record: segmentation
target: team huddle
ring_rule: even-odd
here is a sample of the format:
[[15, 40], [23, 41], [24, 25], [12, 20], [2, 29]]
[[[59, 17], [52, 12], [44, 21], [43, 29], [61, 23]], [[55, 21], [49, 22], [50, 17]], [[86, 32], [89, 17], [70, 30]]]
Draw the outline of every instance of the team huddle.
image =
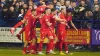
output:
[[[19, 33], [20, 34], [17, 34], [18, 39], [22, 40], [21, 39], [21, 36], [20, 38], [21, 32], [22, 34], [25, 30], [25, 40], [22, 53], [25, 54], [29, 53], [32, 54], [39, 54], [44, 55], [43, 51], [42, 53], [43, 42], [46, 37], [48, 38], [48, 42], [46, 46], [46, 54], [57, 54], [54, 52], [55, 44], [58, 43], [59, 47], [59, 54], [64, 55], [69, 53], [68, 49], [68, 45], [66, 41], [66, 27], [69, 28], [71, 27], [68, 25], [69, 22], [76, 31], [77, 29], [74, 25], [72, 21], [72, 17], [71, 12], [69, 9], [61, 8], [61, 10], [59, 11], [55, 9], [54, 10], [54, 5], [51, 3], [47, 4], [49, 5], [42, 5], [36, 8], [37, 9], [30, 8], [28, 9], [23, 19], [24, 20], [22, 20], [15, 25], [15, 26], [10, 29], [11, 33], [14, 34], [14, 30], [18, 27], [24, 24], [25, 24], [25, 25]], [[37, 43], [36, 30], [35, 31], [37, 21], [39, 21], [41, 25], [40, 32], [40, 42], [38, 46], [37, 47]], [[57, 34], [55, 34], [54, 29], [55, 29], [55, 25], [57, 25]], [[65, 48], [65, 53], [62, 52], [62, 48], [63, 44]]]

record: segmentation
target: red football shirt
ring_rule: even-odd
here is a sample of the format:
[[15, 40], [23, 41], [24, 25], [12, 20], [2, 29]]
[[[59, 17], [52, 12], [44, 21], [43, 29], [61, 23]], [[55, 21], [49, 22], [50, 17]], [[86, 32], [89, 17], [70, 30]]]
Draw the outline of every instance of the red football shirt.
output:
[[[42, 15], [40, 14], [44, 13], [46, 6], [40, 6], [36, 8], [37, 15]], [[42, 18], [40, 18], [39, 21], [42, 26]]]
[[50, 23], [52, 23], [52, 24], [51, 28], [52, 26], [53, 30], [56, 24], [55, 15], [50, 14], [52, 15], [51, 16]]
[[29, 17], [29, 23], [30, 23], [32, 28], [35, 28], [36, 21], [35, 23], [36, 19], [35, 16], [31, 14]]
[[50, 15], [44, 15], [42, 18], [41, 28], [43, 29], [47, 29], [48, 27], [46, 23], [48, 20], [50, 23]]
[[28, 19], [29, 15], [31, 15], [31, 9], [28, 9], [24, 17], [24, 19]]
[[[59, 22], [58, 25], [58, 29], [65, 29], [66, 27], [66, 25], [65, 24], [61, 24], [61, 22]], [[65, 19], [66, 21], [66, 18], [64, 14], [60, 14], [59, 16], [61, 19]]]
[[67, 22], [71, 21], [72, 20], [72, 16], [67, 16], [66, 18]]

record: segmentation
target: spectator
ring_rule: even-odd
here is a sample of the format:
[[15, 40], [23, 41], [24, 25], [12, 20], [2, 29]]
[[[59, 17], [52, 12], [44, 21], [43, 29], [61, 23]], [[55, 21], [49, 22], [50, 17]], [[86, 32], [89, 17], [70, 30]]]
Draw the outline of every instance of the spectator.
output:
[[93, 13], [93, 17], [95, 18], [92, 19], [96, 20], [100, 20], [100, 7], [97, 5], [94, 6], [95, 9]]
[[38, 4], [38, 6], [42, 5], [42, 2], [45, 0], [40, 0]]
[[85, 19], [85, 12], [89, 10], [88, 6], [84, 0], [81, 0], [81, 4], [78, 6], [79, 10], [78, 11], [79, 15], [78, 19], [83, 20], [81, 19]]
[[92, 5], [100, 5], [98, 0], [94, 0], [94, 4]]
[[33, 0], [33, 2], [38, 2], [40, 0]]
[[56, 7], [57, 2], [58, 4], [57, 0], [53, 0], [54, 7]]
[[93, 4], [91, 0], [86, 0], [86, 3], [90, 9], [92, 6], [91, 5]]
[[66, 5], [67, 8], [71, 7], [70, 6], [70, 2], [71, 4], [70, 0], [67, 0], [65, 5]]
[[23, 8], [26, 12], [28, 8], [28, 5], [25, 3], [24, 5], [23, 3]]
[[76, 2], [75, 1], [71, 1], [69, 6], [66, 8], [69, 9], [72, 11], [74, 11], [74, 10], [76, 7]]
[[44, 0], [44, 1], [46, 5], [51, 2], [48, 0]]
[[0, 20], [0, 26], [4, 26], [8, 24], [5, 23], [7, 23], [8, 15], [7, 17], [8, 13], [8, 9], [5, 5], [2, 9], [2, 11], [0, 13], [1, 13]]
[[64, 0], [60, 0], [61, 8], [62, 8], [66, 9], [65, 2]]
[[9, 8], [11, 4], [12, 6], [13, 0], [9, 0], [10, 1], [7, 1], [8, 6]]
[[15, 7], [15, 12], [17, 16], [18, 16], [20, 8], [19, 4], [20, 3], [16, 2]]
[[28, 8], [31, 9], [35, 8], [34, 7], [30, 5]]
[[15, 5], [17, 1], [18, 0], [13, 0], [12, 5], [15, 6]]
[[60, 0], [61, 5], [65, 5], [65, 0]]
[[38, 8], [37, 7], [37, 6], [34, 2], [33, 5], [34, 9]]
[[14, 26], [17, 22], [16, 18], [17, 20], [17, 16], [14, 9], [16, 9], [12, 6], [11, 5], [8, 11], [8, 13], [7, 17], [8, 15], [7, 26], [10, 27]]
[[[93, 0], [94, 2], [91, 6], [91, 1], [89, 0], [51, 0], [53, 1], [49, 0], [1, 0], [0, 4], [1, 6], [0, 10], [2, 11], [3, 18], [8, 19], [10, 18], [11, 19], [14, 14], [16, 14], [14, 18], [17, 17], [19, 17], [23, 15], [23, 9], [25, 13], [26, 12], [28, 8], [34, 8], [35, 9], [42, 4], [43, 5], [49, 4], [47, 3], [49, 2], [53, 2], [53, 4], [54, 4], [56, 9], [59, 10], [62, 8], [66, 8], [67, 6], [67, 9], [70, 9], [73, 15], [72, 14], [73, 18], [74, 19], [76, 19], [74, 20], [79, 19], [83, 19], [81, 20], [86, 19], [90, 19], [93, 17], [91, 16], [92, 14], [94, 18], [97, 19], [100, 17], [96, 15], [99, 15], [99, 11], [98, 10], [97, 12], [98, 8], [97, 6], [95, 8], [95, 5], [98, 5], [99, 6], [100, 5], [98, 1], [100, 0]], [[13, 10], [10, 9], [9, 11], [7, 8], [11, 8], [11, 5], [15, 6], [11, 9]], [[89, 8], [91, 7], [93, 11], [93, 15], [90, 9]], [[7, 17], [10, 16], [12, 17]], [[21, 14], [20, 12], [21, 10]]]
[[[93, 19], [93, 13], [90, 11], [86, 11], [85, 15], [85, 19], [88, 20], [89, 20]], [[91, 29], [91, 25], [89, 21], [85, 21], [81, 24], [83, 24], [82, 27], [82, 29]]]
[[78, 10], [77, 6], [76, 1], [71, 1], [71, 3], [69, 7], [66, 9], [70, 9], [72, 12], [73, 19], [75, 19], [76, 20], [78, 16]]
[[1, 4], [2, 2], [6, 4], [6, 0], [1, 0]]
[[5, 21], [6, 20], [8, 19], [8, 9], [5, 5], [2, 10], [2, 19], [3, 17]]
[[26, 3], [27, 2], [29, 1], [27, 0], [21, 0]]
[[2, 11], [1, 2], [0, 4], [0, 11]]
[[33, 1], [30, 0], [28, 3], [29, 6], [32, 6], [33, 5]]
[[6, 1], [5, 0], [1, 0], [1, 4], [0, 2], [2, 9], [3, 7], [6, 3]]
[[24, 9], [21, 9], [19, 15], [18, 16], [18, 20], [22, 20], [25, 12], [24, 13]]
[[10, 6], [8, 13], [9, 19], [16, 19], [17, 18], [16, 14], [14, 10], [14, 7], [12, 6]]
[[37, 5], [39, 5], [39, 0], [33, 0], [33, 2]]
[[60, 2], [56, 2], [58, 3], [55, 5], [55, 7], [57, 10], [61, 10], [61, 6]]
[[93, 19], [93, 15], [92, 11], [86, 11], [85, 15], [85, 19], [89, 19], [87, 20]]
[[20, 4], [22, 6], [26, 3], [23, 1], [21, 1]]
[[98, 5], [100, 8], [100, 5], [98, 0], [94, 0], [94, 3], [92, 5], [92, 10], [94, 13], [95, 9], [95, 5]]

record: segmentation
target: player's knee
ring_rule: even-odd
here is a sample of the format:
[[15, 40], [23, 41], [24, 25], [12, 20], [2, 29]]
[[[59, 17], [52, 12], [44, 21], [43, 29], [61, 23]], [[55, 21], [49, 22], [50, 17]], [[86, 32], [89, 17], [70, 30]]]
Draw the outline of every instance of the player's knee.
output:
[[58, 41], [58, 39], [56, 37], [54, 40], [55, 45]]
[[32, 43], [35, 44], [36, 43], [36, 39], [34, 39], [36, 38], [32, 39]]
[[28, 41], [25, 41], [24, 43], [24, 47], [26, 47], [28, 45]]
[[45, 40], [42, 38], [39, 40], [42, 42]]

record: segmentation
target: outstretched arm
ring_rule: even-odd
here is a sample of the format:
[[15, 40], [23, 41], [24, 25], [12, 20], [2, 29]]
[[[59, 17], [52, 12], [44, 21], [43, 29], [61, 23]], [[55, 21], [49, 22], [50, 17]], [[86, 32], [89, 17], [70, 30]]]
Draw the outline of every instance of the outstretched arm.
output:
[[55, 20], [61, 22], [66, 22], [66, 20], [64, 19], [59, 18], [61, 17], [55, 16], [54, 15]]
[[71, 19], [70, 23], [75, 30], [78, 31], [78, 30], [72, 21]]
[[59, 23], [64, 24], [69, 28], [71, 27], [66, 23], [68, 22], [61, 22]]

